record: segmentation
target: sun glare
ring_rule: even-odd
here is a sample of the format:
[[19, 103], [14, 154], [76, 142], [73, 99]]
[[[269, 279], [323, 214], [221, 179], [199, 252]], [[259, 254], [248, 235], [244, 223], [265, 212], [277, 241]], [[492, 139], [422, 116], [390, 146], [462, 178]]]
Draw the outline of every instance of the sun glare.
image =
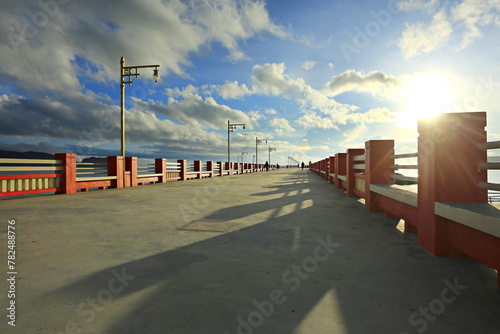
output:
[[406, 81], [400, 92], [401, 97], [406, 98], [407, 102], [406, 111], [400, 112], [399, 125], [406, 127], [416, 127], [419, 119], [430, 118], [440, 113], [453, 112], [454, 95], [451, 88], [451, 83], [447, 76], [442, 73], [433, 72], [424, 74]]

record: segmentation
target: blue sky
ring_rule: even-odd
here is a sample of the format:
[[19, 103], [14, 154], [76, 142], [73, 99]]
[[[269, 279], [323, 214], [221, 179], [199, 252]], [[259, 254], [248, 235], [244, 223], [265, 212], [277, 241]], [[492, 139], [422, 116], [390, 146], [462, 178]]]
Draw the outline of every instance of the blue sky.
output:
[[126, 155], [222, 161], [227, 160], [227, 121], [246, 124], [246, 132], [239, 129], [231, 134], [232, 162], [242, 152], [249, 152], [244, 161], [249, 161], [255, 153], [255, 137], [267, 139], [269, 144], [259, 146], [259, 157], [267, 157], [268, 146], [275, 147], [271, 160], [285, 165], [288, 155], [300, 161], [314, 161], [350, 148], [364, 147], [364, 141], [372, 139], [396, 139], [398, 153], [416, 151], [417, 120], [439, 112], [488, 111], [488, 139], [500, 140], [500, 66], [500, 5], [495, 1], [478, 0], [448, 1], [429, 0], [375, 1], [242, 1], [219, 0], [175, 1], [105, 1], [48, 0], [37, 2], [22, 0], [0, 4], [0, 149], [76, 153], [81, 157], [93, 155], [118, 155], [120, 151], [120, 116], [119, 59], [124, 55], [127, 65], [160, 64], [160, 81], [155, 85], [151, 69], [141, 69], [141, 75], [126, 91]]

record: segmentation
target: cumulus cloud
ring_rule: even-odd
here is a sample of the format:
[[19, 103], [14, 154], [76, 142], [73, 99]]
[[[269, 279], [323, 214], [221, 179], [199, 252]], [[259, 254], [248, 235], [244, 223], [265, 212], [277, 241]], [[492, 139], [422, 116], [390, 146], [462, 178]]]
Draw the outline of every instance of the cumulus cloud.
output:
[[221, 86], [212, 86], [218, 93], [222, 98], [227, 99], [237, 99], [243, 97], [247, 95], [251, 95], [255, 93], [255, 88], [249, 89], [247, 85], [243, 83], [244, 84], [240, 85], [237, 80], [233, 82], [228, 82]]
[[329, 82], [325, 85], [324, 90], [329, 96], [336, 96], [345, 92], [350, 91], [368, 92], [374, 95], [389, 98], [394, 96], [395, 92], [402, 84], [401, 80], [393, 76], [391, 76], [379, 71], [374, 71], [365, 75], [359, 72], [355, 72], [354, 70], [348, 70], [336, 76]]
[[463, 35], [463, 40], [460, 49], [463, 49], [467, 47], [475, 40], [482, 37], [483, 33], [480, 27], [483, 27], [493, 23], [498, 27], [500, 27], [500, 2], [489, 0], [465, 0], [454, 6], [451, 11], [451, 16], [453, 20], [463, 24], [466, 30]]
[[432, 22], [428, 23], [428, 24], [420, 22], [413, 24], [406, 23], [406, 29], [402, 32], [402, 36], [399, 41], [398, 45], [403, 55], [406, 59], [416, 56], [423, 53], [428, 53], [444, 44], [448, 41], [453, 30], [451, 24], [448, 20], [444, 10], [442, 10], [433, 16]]
[[[48, 97], [35, 99], [12, 95], [2, 95], [0, 103], [0, 131], [4, 136], [19, 137], [41, 138], [59, 140], [68, 140], [77, 144], [71, 146], [75, 153], [84, 155], [88, 152], [90, 147], [119, 142], [120, 136], [120, 111], [118, 106], [104, 104], [80, 93], [73, 93], [60, 95], [58, 101]], [[200, 126], [195, 127], [189, 124], [180, 124], [169, 119], [161, 119], [151, 110], [155, 107], [154, 103], [144, 105], [135, 101], [141, 108], [131, 108], [126, 111], [126, 139], [128, 144], [153, 143], [159, 147], [168, 147], [172, 150], [186, 150], [184, 154], [209, 148], [214, 151], [224, 148], [225, 142], [223, 135], [207, 130]], [[209, 100], [208, 105], [215, 104]]]
[[145, 101], [135, 98], [131, 98], [136, 108], [155, 113], [197, 128], [205, 128], [220, 129], [225, 127], [228, 119], [238, 123], [245, 123], [249, 129], [253, 129], [254, 126], [258, 124], [255, 119], [251, 119], [250, 117], [240, 110], [233, 109], [225, 105], [218, 104], [213, 97], [206, 97], [204, 100], [200, 95], [194, 94], [186, 93], [182, 95], [182, 100], [177, 100], [170, 97], [167, 104], [150, 100]]
[[78, 75], [84, 75], [101, 82], [119, 79], [119, 58], [125, 54], [127, 64], [160, 64], [163, 75], [170, 72], [186, 76], [183, 68], [190, 65], [189, 56], [216, 42], [226, 48], [230, 59], [236, 60], [245, 58], [237, 43], [265, 32], [281, 38], [289, 38], [290, 34], [281, 26], [273, 22], [262, 1], [247, 0], [233, 1], [202, 0], [198, 1], [173, 1], [151, 0], [145, 6], [138, 0], [119, 1], [115, 0], [104, 2], [98, 0], [74, 1], [58, 5], [43, 23], [37, 13], [46, 14], [38, 2], [20, 0], [14, 5], [4, 3], [0, 12], [0, 60], [3, 64], [2, 69], [17, 85], [28, 91], [51, 90], [60, 91], [81, 89]]
[[288, 120], [284, 118], [275, 118], [269, 122], [270, 125], [275, 128], [274, 132], [278, 135], [286, 135], [291, 133], [296, 130], [290, 125]]
[[316, 61], [306, 61], [302, 63], [301, 66], [303, 69], [308, 70], [312, 69], [316, 64]]
[[344, 125], [350, 123], [363, 125], [367, 123], [390, 123], [396, 121], [397, 117], [396, 113], [392, 112], [386, 108], [375, 108], [369, 110], [366, 112], [357, 112], [342, 114], [332, 114], [323, 116], [311, 111], [306, 112], [304, 116], [301, 117], [295, 122], [299, 125], [307, 129], [309, 128], [332, 129], [340, 130], [339, 125]]

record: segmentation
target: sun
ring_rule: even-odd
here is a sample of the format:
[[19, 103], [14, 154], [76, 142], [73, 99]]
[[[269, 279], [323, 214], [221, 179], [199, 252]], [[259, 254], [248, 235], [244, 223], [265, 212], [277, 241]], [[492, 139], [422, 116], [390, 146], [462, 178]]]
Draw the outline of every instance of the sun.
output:
[[416, 127], [419, 119], [430, 118], [440, 113], [453, 112], [453, 108], [455, 97], [451, 85], [451, 80], [445, 74], [437, 72], [429, 72], [407, 80], [400, 91], [400, 96], [406, 99], [407, 102], [406, 111], [401, 112], [398, 120], [398, 124], [405, 127]]

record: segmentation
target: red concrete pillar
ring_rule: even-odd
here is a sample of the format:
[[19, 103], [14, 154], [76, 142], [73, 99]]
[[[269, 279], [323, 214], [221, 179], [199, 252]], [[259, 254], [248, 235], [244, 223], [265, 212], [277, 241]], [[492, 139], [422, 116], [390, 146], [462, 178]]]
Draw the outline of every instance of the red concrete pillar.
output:
[[177, 164], [178, 162], [180, 165], [180, 180], [183, 181], [187, 180], [187, 165], [186, 160], [179, 159], [181, 160], [177, 160]]
[[335, 179], [335, 184], [337, 188], [342, 188], [341, 181], [339, 178], [339, 175], [346, 175], [346, 158], [347, 154], [345, 153], [337, 153], [335, 156], [335, 162], [336, 166], [335, 168], [336, 172]]
[[327, 158], [323, 161], [325, 161], [325, 172], [324, 177], [326, 181], [329, 181], [329, 163], [330, 159], [328, 158]]
[[206, 162], [207, 166], [207, 170], [210, 174], [210, 177], [215, 177], [214, 172], [214, 162], [212, 161], [208, 161]]
[[233, 163], [233, 173], [235, 174], [239, 174], [239, 163]]
[[125, 177], [129, 177], [130, 179], [130, 186], [133, 187], [137, 186], [138, 182], [137, 177], [137, 157], [125, 157], [125, 161], [126, 171], [130, 173], [124, 173]]
[[355, 187], [355, 179], [354, 175], [355, 171], [353, 167], [354, 164], [357, 164], [357, 162], [354, 162], [353, 159], [356, 156], [362, 155], [365, 153], [365, 149], [348, 149], [347, 152], [346, 163], [347, 187], [346, 191], [348, 196], [353, 196], [354, 194], [353, 190]]
[[163, 183], [166, 182], [166, 159], [158, 158], [156, 159], [155, 160], [155, 173], [158, 174], [162, 174], [161, 179], [161, 181], [159, 181]]
[[76, 192], [76, 154], [70, 153], [55, 153], [55, 160], [61, 160], [63, 170], [59, 173], [61, 174], [59, 186], [58, 190], [55, 192], [58, 194], [68, 194]]
[[390, 177], [395, 171], [389, 167], [394, 164], [394, 158], [390, 157], [394, 155], [394, 140], [373, 140], [365, 142], [366, 155], [365, 160], [365, 169], [366, 175], [365, 190], [366, 194], [365, 201], [365, 208], [371, 211], [384, 211], [375, 205], [375, 198], [376, 194], [370, 192], [370, 184], [394, 184], [394, 179], [390, 178]]
[[217, 162], [217, 163], [219, 170], [219, 176], [223, 176], [224, 175], [223, 172], [223, 162], [219, 162], [221, 161]]
[[329, 169], [328, 174], [329, 172], [328, 182], [331, 183], [335, 183], [334, 179], [335, 178], [331, 176], [334, 176], [336, 174], [335, 167], [335, 156], [330, 156], [329, 159]]
[[197, 179], [201, 179], [202, 177], [202, 161], [200, 160], [195, 160], [194, 163], [194, 172], [198, 173], [197, 174]]
[[452, 251], [446, 239], [446, 220], [434, 214], [435, 202], [487, 202], [487, 191], [478, 189], [477, 183], [487, 181], [487, 171], [478, 170], [477, 163], [487, 161], [487, 152], [476, 149], [478, 144], [486, 141], [486, 112], [477, 112], [475, 113], [455, 113], [441, 114], [431, 119], [424, 119], [419, 121], [418, 126], [419, 135], [418, 142], [418, 172], [419, 176], [418, 185], [418, 244], [433, 254], [443, 256], [450, 256]]
[[107, 158], [108, 172], [108, 176], [116, 176], [116, 182], [114, 187], [116, 188], [120, 188], [124, 187], [124, 183], [123, 162], [123, 157], [121, 156], [108, 156]]

